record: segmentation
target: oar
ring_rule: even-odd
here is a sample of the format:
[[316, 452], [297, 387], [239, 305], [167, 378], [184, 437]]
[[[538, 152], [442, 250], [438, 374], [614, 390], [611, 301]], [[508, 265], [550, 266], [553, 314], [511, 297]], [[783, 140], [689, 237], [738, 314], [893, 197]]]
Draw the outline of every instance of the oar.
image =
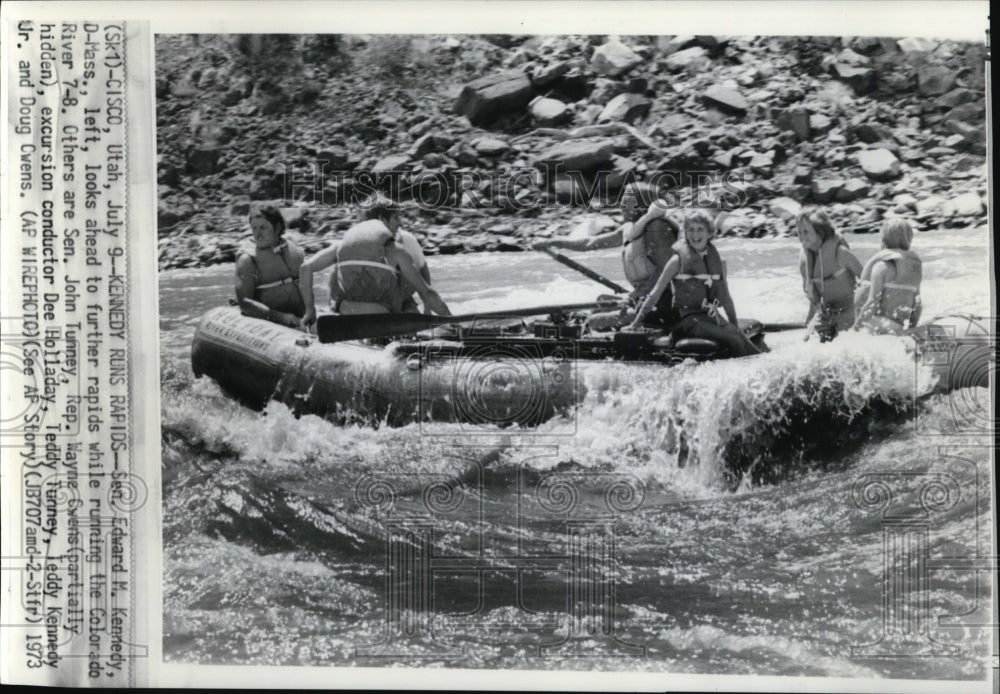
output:
[[549, 248], [543, 248], [542, 250], [551, 257], [561, 263], [608, 287], [617, 293], [628, 293], [627, 289], [583, 265]]
[[762, 332], [777, 332], [798, 330], [807, 328], [807, 325], [794, 323], [764, 323], [762, 326]]
[[590, 302], [577, 304], [544, 306], [450, 316], [443, 316], [407, 313], [340, 315], [322, 315], [318, 317], [317, 331], [320, 343], [326, 343], [367, 338], [376, 338], [417, 332], [436, 326], [470, 322], [475, 320], [521, 316], [528, 316], [569, 311], [590, 309], [609, 306], [609, 302]]

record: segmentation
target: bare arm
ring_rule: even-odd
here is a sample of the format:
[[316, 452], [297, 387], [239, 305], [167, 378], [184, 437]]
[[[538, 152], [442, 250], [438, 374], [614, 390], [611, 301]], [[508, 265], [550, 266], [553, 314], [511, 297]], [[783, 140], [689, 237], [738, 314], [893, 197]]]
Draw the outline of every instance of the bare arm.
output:
[[874, 314], [876, 305], [887, 281], [891, 281], [889, 274], [892, 269], [888, 263], [884, 262], [877, 262], [871, 272], [869, 293], [864, 303], [856, 315], [855, 326], [859, 325], [867, 318]]
[[541, 250], [545, 248], [559, 248], [580, 251], [588, 251], [616, 247], [622, 243], [624, 225], [618, 229], [595, 236], [583, 238], [559, 238], [536, 241], [533, 245], [534, 250]]
[[852, 275], [856, 284], [863, 271], [863, 267], [858, 259], [850, 250], [843, 246], [838, 246], [838, 261], [842, 267], [846, 268]]
[[640, 328], [645, 317], [657, 303], [666, 287], [678, 272], [680, 268], [680, 260], [675, 254], [667, 263], [652, 290], [637, 310], [635, 318], [628, 328], [634, 330]]
[[247, 316], [267, 320], [291, 327], [298, 327], [299, 319], [292, 314], [272, 309], [261, 302], [254, 300], [257, 279], [256, 268], [252, 259], [247, 255], [241, 255], [238, 259], [236, 265], [236, 293], [237, 301], [242, 313]]
[[415, 288], [425, 306], [430, 308], [434, 313], [444, 316], [448, 316], [452, 313], [439, 295], [424, 279], [413, 263], [411, 256], [403, 249], [390, 243], [386, 248], [386, 258], [390, 265], [397, 267], [406, 281]]
[[309, 325], [316, 320], [316, 311], [313, 287], [313, 274], [332, 265], [336, 260], [338, 244], [332, 244], [331, 246], [305, 260], [300, 269], [300, 287], [303, 301], [305, 305], [305, 313], [302, 319], [302, 325]]

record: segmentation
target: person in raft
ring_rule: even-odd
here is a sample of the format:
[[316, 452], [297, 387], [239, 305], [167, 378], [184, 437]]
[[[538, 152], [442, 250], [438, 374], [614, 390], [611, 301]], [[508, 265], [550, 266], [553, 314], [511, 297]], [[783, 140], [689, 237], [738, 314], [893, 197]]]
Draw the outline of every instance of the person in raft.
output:
[[263, 206], [251, 211], [249, 218], [254, 247], [252, 251], [242, 251], [236, 259], [236, 301], [244, 315], [265, 319], [291, 327], [297, 327], [306, 309], [299, 283], [301, 268], [305, 259], [302, 250], [291, 241], [284, 239], [285, 223], [279, 210], [272, 206]]
[[[613, 231], [587, 238], [559, 238], [539, 241], [532, 245], [537, 250], [556, 248], [585, 251], [621, 246], [623, 270], [626, 278], [633, 288], [628, 300], [633, 306], [650, 293], [668, 260], [674, 255], [673, 246], [678, 240], [680, 225], [668, 212], [667, 203], [657, 200], [652, 203], [645, 214], [640, 217], [638, 202], [633, 195], [625, 195], [622, 201], [623, 224]], [[646, 324], [668, 327], [676, 323], [676, 316], [672, 308], [672, 293], [667, 286], [654, 308], [646, 318]], [[591, 315], [586, 324], [593, 330], [608, 330], [620, 327], [635, 314], [627, 308], [620, 311], [596, 313]]]
[[856, 296], [857, 317], [854, 328], [878, 334], [899, 334], [918, 323], [922, 308], [920, 294], [920, 286], [922, 278], [922, 260], [910, 249], [913, 234], [910, 224], [903, 218], [889, 218], [883, 222], [880, 232], [882, 249], [865, 264], [860, 276], [861, 283]]
[[[683, 238], [673, 246], [675, 255], [668, 260], [651, 291], [639, 307], [636, 317], [627, 330], [638, 330], [643, 326], [645, 317], [653, 310], [669, 283], [673, 286], [673, 308], [680, 317], [673, 329], [674, 340], [693, 337], [710, 339], [724, 346], [732, 356], [746, 356], [761, 353], [739, 329], [734, 303], [728, 289], [725, 265], [711, 240], [714, 230], [712, 219], [702, 210], [695, 210], [684, 219]], [[725, 311], [725, 317], [719, 311], [720, 307]]]
[[835, 229], [827, 214], [816, 206], [807, 206], [800, 211], [796, 223], [801, 248], [799, 265], [804, 291], [810, 303], [806, 321], [808, 328], [806, 340], [814, 333], [819, 335], [821, 342], [831, 341], [841, 331], [851, 328], [855, 322], [854, 289], [862, 269], [861, 264], [849, 249], [848, 243]]
[[415, 302], [407, 302], [406, 292], [411, 288], [419, 295], [426, 308], [439, 315], [450, 316], [450, 310], [438, 294], [424, 279], [407, 250], [395, 242], [400, 220], [398, 207], [384, 196], [374, 195], [362, 204], [364, 220], [351, 227], [341, 240], [306, 260], [301, 267], [301, 285], [306, 307], [303, 323], [308, 325], [316, 321], [316, 311], [312, 282], [313, 274], [328, 267], [334, 267], [329, 280], [331, 308], [342, 315], [373, 313], [396, 313], [416, 310]]

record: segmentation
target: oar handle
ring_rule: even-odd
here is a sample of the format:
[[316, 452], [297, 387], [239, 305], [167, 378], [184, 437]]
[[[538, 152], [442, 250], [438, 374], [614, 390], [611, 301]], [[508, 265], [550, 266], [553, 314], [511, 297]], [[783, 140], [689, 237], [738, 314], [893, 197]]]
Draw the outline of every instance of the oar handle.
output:
[[615, 282], [611, 280], [583, 265], [547, 247], [541, 249], [551, 257], [561, 263], [583, 274], [593, 280], [603, 284], [617, 293], [627, 293], [628, 290]]

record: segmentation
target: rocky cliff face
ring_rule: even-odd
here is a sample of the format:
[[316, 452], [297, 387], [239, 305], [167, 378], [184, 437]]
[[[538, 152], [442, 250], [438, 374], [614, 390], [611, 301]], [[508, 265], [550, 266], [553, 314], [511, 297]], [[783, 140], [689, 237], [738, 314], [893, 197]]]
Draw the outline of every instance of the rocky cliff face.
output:
[[479, 250], [521, 250], [538, 237], [564, 233], [582, 224], [593, 230], [616, 224], [622, 193], [710, 210], [722, 234], [757, 236], [792, 233], [795, 214], [802, 204], [823, 203], [842, 230], [876, 231], [882, 216], [901, 213], [924, 232], [942, 227], [986, 228], [984, 46], [925, 39], [762, 37], [269, 36], [158, 36], [156, 44], [160, 267], [181, 267], [233, 261], [248, 232], [246, 214], [252, 202], [268, 200], [284, 208], [291, 236], [309, 251], [324, 247], [358, 218], [349, 201], [378, 186], [403, 200], [404, 221], [431, 254]]

